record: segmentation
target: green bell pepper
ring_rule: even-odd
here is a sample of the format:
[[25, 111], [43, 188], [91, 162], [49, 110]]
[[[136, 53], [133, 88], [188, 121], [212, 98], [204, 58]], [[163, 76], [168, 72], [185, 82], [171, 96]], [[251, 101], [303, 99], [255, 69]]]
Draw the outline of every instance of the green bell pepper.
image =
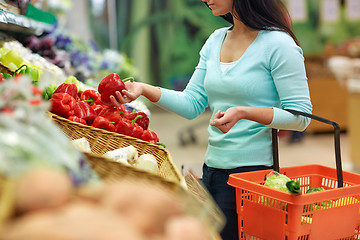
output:
[[37, 69], [35, 68], [30, 67], [24, 64], [25, 65], [20, 66], [14, 73], [14, 75], [19, 74], [24, 74], [29, 75], [35, 86], [36, 85], [39, 79], [39, 73]]
[[286, 186], [290, 192], [290, 193], [295, 194], [301, 194], [300, 183], [299, 181], [288, 181], [286, 184]]
[[322, 187], [314, 187], [316, 188], [311, 188], [306, 191], [306, 193], [310, 193], [315, 192], [325, 191], [326, 190]]

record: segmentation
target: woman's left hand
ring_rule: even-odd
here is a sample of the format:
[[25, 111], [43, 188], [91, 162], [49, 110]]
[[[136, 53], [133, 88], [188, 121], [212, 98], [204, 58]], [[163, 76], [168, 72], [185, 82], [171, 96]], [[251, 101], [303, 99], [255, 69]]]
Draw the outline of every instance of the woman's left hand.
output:
[[210, 125], [216, 127], [224, 133], [227, 133], [239, 120], [244, 119], [250, 120], [265, 125], [271, 124], [273, 118], [274, 112], [273, 108], [269, 107], [256, 107], [240, 106], [232, 107], [228, 109], [224, 112], [219, 111], [215, 113], [211, 121], [210, 120]]
[[210, 125], [216, 127], [221, 131], [224, 133], [227, 133], [239, 120], [244, 118], [244, 116], [242, 116], [241, 111], [239, 111], [237, 107], [231, 107], [224, 112], [218, 111], [214, 116], [210, 122]]

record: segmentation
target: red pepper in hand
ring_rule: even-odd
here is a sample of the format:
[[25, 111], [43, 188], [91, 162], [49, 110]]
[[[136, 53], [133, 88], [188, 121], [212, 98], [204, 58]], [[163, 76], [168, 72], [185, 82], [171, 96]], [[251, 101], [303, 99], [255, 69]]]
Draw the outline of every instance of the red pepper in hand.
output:
[[107, 118], [110, 122], [114, 122], [114, 124], [117, 124], [120, 120], [122, 118], [120, 112], [118, 108], [114, 106], [107, 106], [97, 115], [100, 116]]
[[71, 84], [63, 83], [62, 84], [58, 86], [54, 92], [55, 93], [67, 93], [73, 97], [76, 101], [79, 98], [77, 94], [78, 92], [77, 86], [75, 84]]
[[137, 116], [141, 116], [138, 118], [137, 117], [136, 123], [140, 126], [145, 130], [147, 130], [149, 125], [149, 119], [146, 114], [147, 113], [141, 112], [133, 112], [132, 114], [131, 112], [127, 118], [131, 120], [134, 120]]
[[80, 97], [80, 101], [86, 102], [90, 105], [92, 105], [99, 100], [101, 96], [100, 93], [95, 90], [91, 90], [90, 89], [83, 91]]
[[160, 140], [159, 139], [156, 133], [148, 129], [146, 130], [144, 130], [141, 136], [141, 139], [145, 141], [149, 142], [153, 144], [158, 144], [156, 143]]
[[113, 132], [115, 132], [115, 128], [114, 124], [107, 119], [101, 116], [97, 116], [99, 117], [96, 117], [92, 124], [92, 126], [97, 128], [102, 129]]
[[124, 82], [128, 80], [133, 81], [133, 78], [131, 77], [121, 80], [118, 74], [114, 73], [112, 73], [104, 78], [99, 84], [98, 89], [98, 91], [101, 95], [101, 100], [104, 104], [111, 105], [112, 105], [112, 103], [110, 99], [110, 96], [116, 96], [115, 92], [119, 91], [120, 93], [125, 89], [125, 85]]
[[91, 123], [97, 116], [93, 108], [88, 104], [84, 102], [80, 101], [78, 101], [75, 106], [74, 109], [74, 115], [85, 120], [86, 122]]
[[136, 119], [132, 120], [132, 121], [128, 119], [122, 118], [118, 123], [116, 126], [116, 132], [122, 134], [136, 138], [141, 138], [143, 131], [142, 127], [140, 127], [136, 122], [135, 124]]
[[72, 116], [68, 117], [68, 119], [74, 122], [77, 122], [82, 124], [87, 125], [87, 122], [83, 119], [76, 116]]
[[76, 100], [70, 95], [67, 93], [54, 93], [49, 101], [51, 102], [50, 112], [51, 112], [58, 115], [62, 117], [68, 118], [70, 116], [74, 115], [74, 108], [76, 104]]

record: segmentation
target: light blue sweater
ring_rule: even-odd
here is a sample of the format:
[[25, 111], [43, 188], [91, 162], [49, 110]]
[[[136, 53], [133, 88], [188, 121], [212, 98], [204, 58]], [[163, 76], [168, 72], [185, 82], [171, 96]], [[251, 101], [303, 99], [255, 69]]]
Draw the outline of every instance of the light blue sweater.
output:
[[208, 130], [209, 135], [207, 152], [204, 161], [210, 167], [225, 169], [230, 169], [242, 166], [257, 165], [272, 165], [271, 128], [302, 131], [309, 125], [310, 119], [300, 116], [296, 116], [282, 109], [291, 109], [311, 113], [312, 109], [304, 64], [304, 59], [301, 48], [297, 46], [291, 37], [286, 33], [278, 31], [260, 31], [257, 37], [238, 61], [223, 72], [220, 66], [220, 51], [222, 43], [229, 28], [227, 27], [216, 30], [207, 40], [200, 52], [200, 60], [185, 90], [181, 92], [161, 88], [161, 97], [157, 104], [188, 119], [194, 119], [209, 106], [213, 114], [219, 110], [224, 111], [231, 107], [240, 106], [274, 107], [274, 115], [272, 123], [266, 126], [249, 120], [240, 120], [226, 135], [216, 128], [209, 125]]

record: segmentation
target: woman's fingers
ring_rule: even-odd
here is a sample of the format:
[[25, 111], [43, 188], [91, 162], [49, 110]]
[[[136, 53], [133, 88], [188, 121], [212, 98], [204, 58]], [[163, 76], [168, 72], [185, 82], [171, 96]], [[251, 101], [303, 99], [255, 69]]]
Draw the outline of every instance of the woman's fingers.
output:
[[122, 104], [127, 103], [133, 101], [133, 97], [132, 94], [127, 91], [123, 91], [121, 94], [119, 91], [116, 91], [115, 93], [115, 97], [114, 95], [110, 96], [110, 100], [112, 104], [118, 107], [119, 106]]
[[118, 91], [115, 92], [117, 100], [121, 103], [127, 103], [126, 96], [122, 95], [122, 93]]
[[219, 109], [219, 111], [215, 113], [213, 118], [212, 119], [210, 123], [210, 125], [215, 126], [219, 125], [220, 123], [220, 119], [224, 116], [224, 112], [223, 114]]
[[219, 111], [215, 113], [213, 118], [210, 122], [210, 125], [215, 127], [219, 129], [221, 132], [226, 133], [230, 130], [233, 125], [231, 121], [232, 120], [227, 117], [225, 117], [225, 112], [223, 112]]
[[129, 91], [125, 90], [122, 91], [122, 96], [128, 100], [128, 102], [130, 102], [136, 99], [137, 98], [136, 94], [133, 93]]

